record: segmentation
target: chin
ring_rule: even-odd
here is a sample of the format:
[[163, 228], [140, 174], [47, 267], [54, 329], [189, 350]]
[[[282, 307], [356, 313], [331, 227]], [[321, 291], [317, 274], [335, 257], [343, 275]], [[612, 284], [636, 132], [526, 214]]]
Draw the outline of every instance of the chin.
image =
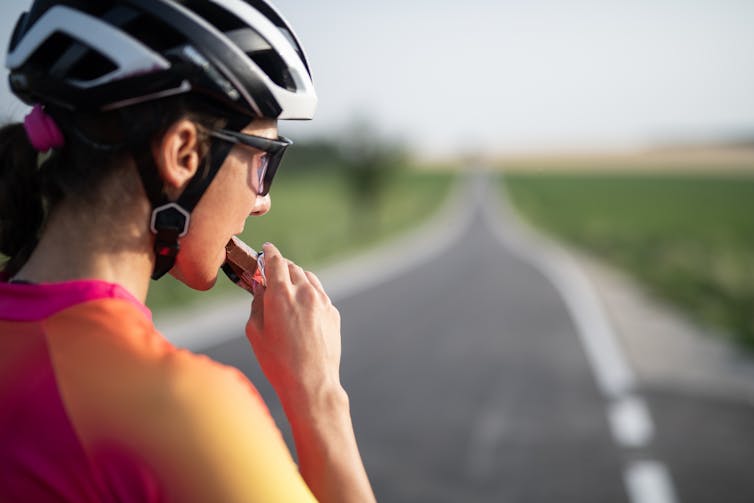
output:
[[202, 291], [206, 291], [211, 289], [215, 285], [217, 278], [217, 274], [211, 280], [203, 281], [198, 281], [191, 284], [186, 285], [195, 290]]
[[216, 283], [219, 271], [217, 269], [213, 271], [205, 273], [196, 273], [188, 275], [182, 273], [178, 267], [174, 267], [171, 271], [170, 274], [185, 285], [192, 289], [200, 291], [206, 291], [212, 288]]

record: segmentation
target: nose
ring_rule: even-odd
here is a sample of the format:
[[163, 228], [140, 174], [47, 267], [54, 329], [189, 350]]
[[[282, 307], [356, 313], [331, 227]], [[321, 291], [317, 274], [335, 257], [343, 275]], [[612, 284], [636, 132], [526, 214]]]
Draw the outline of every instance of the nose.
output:
[[270, 210], [271, 206], [271, 198], [269, 194], [263, 196], [257, 196], [254, 205], [250, 214], [252, 216], [261, 216], [265, 214]]

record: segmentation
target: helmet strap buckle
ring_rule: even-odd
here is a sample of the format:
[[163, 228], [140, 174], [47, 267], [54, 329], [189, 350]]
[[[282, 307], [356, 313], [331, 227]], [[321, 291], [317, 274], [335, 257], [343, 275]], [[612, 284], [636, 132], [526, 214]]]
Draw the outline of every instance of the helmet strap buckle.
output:
[[177, 203], [168, 203], [154, 209], [151, 216], [150, 229], [155, 235], [154, 247], [155, 255], [155, 265], [152, 275], [152, 279], [158, 280], [173, 267], [180, 248], [179, 239], [187, 234], [190, 220], [190, 213]]

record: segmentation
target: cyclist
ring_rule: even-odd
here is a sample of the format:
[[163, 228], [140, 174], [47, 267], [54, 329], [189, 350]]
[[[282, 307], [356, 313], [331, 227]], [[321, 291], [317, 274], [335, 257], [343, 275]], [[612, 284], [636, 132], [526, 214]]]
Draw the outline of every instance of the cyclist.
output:
[[16, 25], [6, 58], [12, 92], [34, 108], [22, 124], [6, 125], [0, 132], [0, 250], [6, 256], [0, 293], [0, 501], [242, 502], [263, 501], [370, 501], [374, 499], [355, 441], [346, 394], [339, 382], [340, 319], [317, 277], [285, 259], [273, 245], [265, 244], [267, 289], [257, 286], [246, 333], [263, 370], [280, 397], [293, 432], [298, 459], [297, 467], [257, 390], [240, 372], [171, 345], [156, 330], [144, 302], [150, 281], [169, 272], [194, 289], [210, 289], [225, 258], [224, 244], [242, 229], [245, 217], [268, 212], [270, 184], [289, 141], [277, 135], [278, 119], [311, 119], [317, 102], [306, 57], [291, 28], [271, 5], [262, 0], [35, 0]]

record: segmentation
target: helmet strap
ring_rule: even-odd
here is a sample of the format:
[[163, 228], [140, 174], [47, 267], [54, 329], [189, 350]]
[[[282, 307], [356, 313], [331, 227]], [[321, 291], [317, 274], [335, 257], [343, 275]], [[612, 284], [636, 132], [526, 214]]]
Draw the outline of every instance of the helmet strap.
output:
[[[188, 233], [191, 213], [215, 177], [234, 145], [223, 142], [212, 142], [208, 153], [200, 170], [189, 182], [185, 189], [176, 201], [170, 202], [165, 195], [163, 182], [159, 174], [150, 148], [140, 148], [134, 156], [146, 194], [153, 208], [150, 220], [150, 230], [155, 236], [154, 245], [155, 263], [151, 278], [157, 281], [174, 267], [180, 248], [180, 239]], [[239, 130], [245, 125], [229, 124], [229, 128], [236, 126]]]

